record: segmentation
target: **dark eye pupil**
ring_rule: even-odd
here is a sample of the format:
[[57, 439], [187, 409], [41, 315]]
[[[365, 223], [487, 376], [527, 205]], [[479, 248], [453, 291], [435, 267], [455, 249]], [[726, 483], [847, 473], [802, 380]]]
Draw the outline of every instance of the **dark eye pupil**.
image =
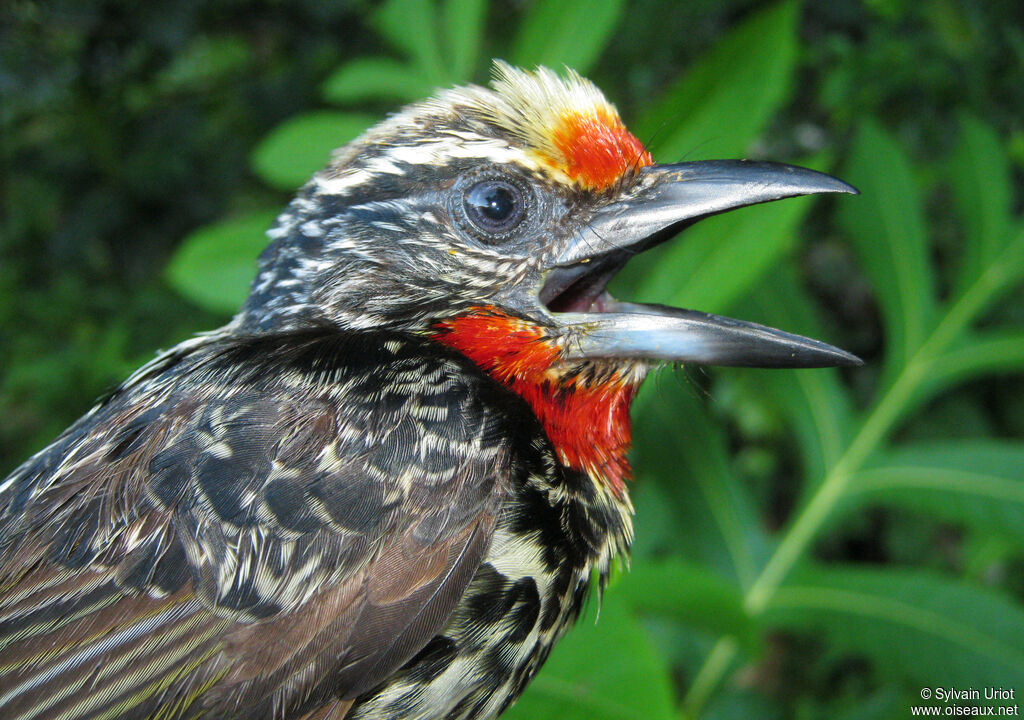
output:
[[479, 229], [489, 234], [500, 234], [512, 230], [523, 219], [524, 211], [521, 191], [513, 185], [502, 180], [491, 179], [482, 181], [471, 187], [464, 197], [467, 218]]
[[514, 208], [514, 199], [510, 191], [502, 186], [493, 185], [476, 188], [470, 196], [469, 202], [477, 207], [482, 214], [493, 221], [500, 222], [510, 217]]

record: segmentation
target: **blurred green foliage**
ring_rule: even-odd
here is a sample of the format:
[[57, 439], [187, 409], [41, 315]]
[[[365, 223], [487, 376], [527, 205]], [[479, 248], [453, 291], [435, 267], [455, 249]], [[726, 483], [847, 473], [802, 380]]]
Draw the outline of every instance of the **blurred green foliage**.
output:
[[224, 320], [242, 299], [270, 218], [331, 152], [395, 106], [452, 83], [485, 80], [490, 57], [577, 68], [603, 87], [658, 159], [758, 156], [832, 170], [861, 189], [861, 197], [792, 200], [718, 216], [634, 261], [616, 281], [617, 295], [738, 315], [835, 342], [866, 357], [868, 366], [852, 371], [662, 371], [647, 383], [635, 407], [637, 539], [632, 572], [617, 574], [600, 611], [567, 637], [509, 718], [903, 718], [924, 686], [1024, 688], [1024, 226], [1020, 180], [1024, 159], [1024, 12], [1014, 1], [836, 2], [523, 2], [389, 0], [381, 5], [253, 2], [179, 3], [173, 11], [85, 0], [76, 3], [13, 2], [5, 12], [0, 62], [4, 216], [0, 246], [0, 442], [5, 472], [42, 445], [152, 351]]

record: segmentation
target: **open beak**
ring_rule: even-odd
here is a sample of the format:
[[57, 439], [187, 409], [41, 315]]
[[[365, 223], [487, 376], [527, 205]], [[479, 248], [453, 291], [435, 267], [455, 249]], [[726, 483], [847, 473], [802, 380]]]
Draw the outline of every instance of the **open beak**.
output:
[[539, 298], [566, 333], [563, 359], [608, 358], [641, 358], [699, 364], [755, 367], [794, 368], [861, 365], [862, 361], [854, 355], [824, 343], [757, 324], [690, 310], [617, 301], [606, 292], [607, 283], [630, 257], [673, 236], [680, 229], [704, 217], [744, 206], [814, 193], [858, 193], [852, 186], [820, 172], [783, 164], [741, 161], [705, 161], [643, 167], [631, 188], [597, 211], [575, 236], [545, 275]]

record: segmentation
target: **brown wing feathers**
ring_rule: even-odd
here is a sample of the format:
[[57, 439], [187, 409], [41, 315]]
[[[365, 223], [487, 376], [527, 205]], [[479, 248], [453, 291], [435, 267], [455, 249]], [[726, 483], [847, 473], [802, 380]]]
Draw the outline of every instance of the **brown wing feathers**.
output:
[[[3, 486], [0, 539], [0, 717], [10, 720], [37, 718], [341, 718], [352, 698], [377, 684], [423, 647], [446, 621], [481, 562], [510, 470], [503, 448], [485, 444], [500, 436], [466, 383], [476, 378], [447, 358], [422, 354], [408, 338], [387, 337], [368, 354], [363, 335], [358, 353], [336, 334], [285, 338], [281, 348], [263, 341], [201, 344], [155, 372], [141, 374], [89, 418], [16, 472]], [[379, 385], [391, 362], [405, 380], [383, 395]], [[417, 373], [431, 383], [409, 382]]]

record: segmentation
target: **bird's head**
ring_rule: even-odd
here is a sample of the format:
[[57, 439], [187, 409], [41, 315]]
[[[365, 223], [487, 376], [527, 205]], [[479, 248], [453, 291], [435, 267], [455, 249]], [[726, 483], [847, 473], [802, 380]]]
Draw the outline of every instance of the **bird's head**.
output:
[[605, 286], [629, 258], [701, 218], [741, 206], [811, 193], [855, 191], [843, 182], [817, 172], [779, 164], [725, 161], [657, 165], [594, 84], [570, 72], [563, 78], [544, 68], [528, 73], [497, 62], [492, 86], [455, 88], [398, 112], [337, 152], [331, 164], [312, 179], [279, 218], [249, 299], [235, 323], [251, 331], [271, 331], [325, 323], [352, 330], [384, 328], [427, 334], [462, 351], [504, 382], [568, 379], [578, 385], [582, 376], [637, 378], [652, 360], [732, 365], [807, 367], [857, 363], [855, 357], [825, 344], [756, 325], [687, 310], [625, 302], [610, 297]]
[[451, 89], [393, 115], [335, 154], [330, 166], [313, 177], [277, 221], [248, 300], [235, 323], [251, 331], [269, 331], [329, 323], [344, 329], [390, 328], [423, 333], [464, 316], [507, 317], [509, 324], [541, 332], [564, 360], [603, 358], [660, 360], [733, 365], [806, 367], [855, 363], [854, 357], [824, 344], [736, 321], [685, 310], [617, 301], [604, 290], [607, 283], [630, 257], [669, 237], [696, 220], [737, 207], [811, 193], [856, 191], [847, 184], [819, 172], [773, 163], [717, 161], [659, 165], [622, 123], [615, 109], [592, 83], [571, 72], [564, 79], [544, 68], [528, 73], [498, 62], [491, 89], [474, 86]]

